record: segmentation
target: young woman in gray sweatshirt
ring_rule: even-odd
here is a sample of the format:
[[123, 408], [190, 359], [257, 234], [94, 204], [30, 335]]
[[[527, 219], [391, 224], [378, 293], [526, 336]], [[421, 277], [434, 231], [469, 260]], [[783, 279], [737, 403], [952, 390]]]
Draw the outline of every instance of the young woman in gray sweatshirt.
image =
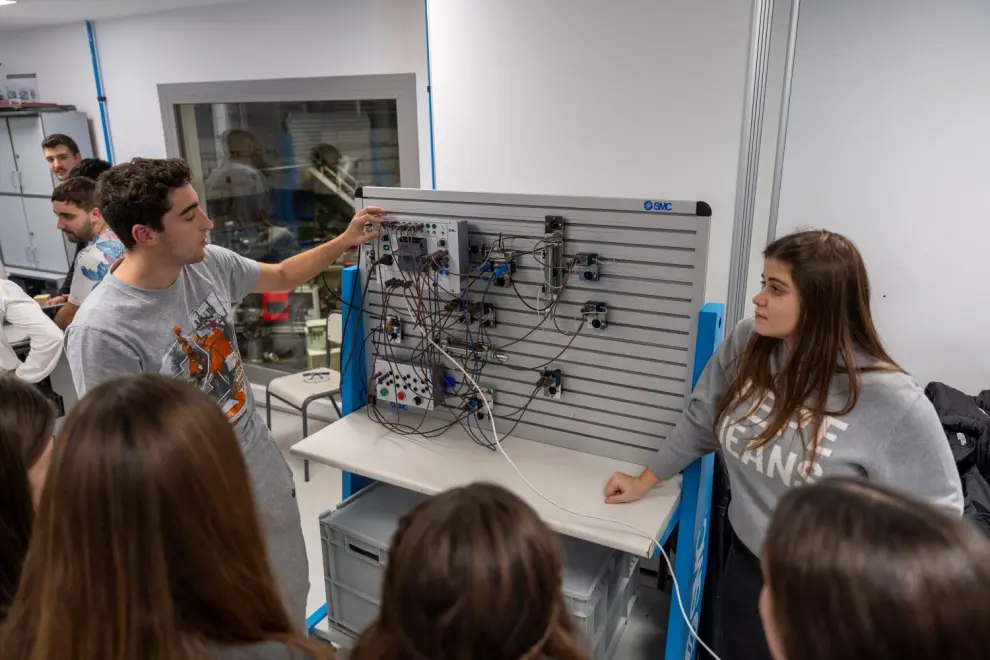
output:
[[790, 489], [831, 476], [857, 476], [902, 489], [960, 515], [963, 503], [960, 479], [937, 416], [920, 386], [886, 353], [871, 317], [869, 281], [863, 259], [851, 240], [827, 231], [810, 231], [785, 236], [766, 247], [763, 290], [754, 299], [755, 315], [737, 324], [708, 363], [677, 426], [641, 475], [614, 474], [606, 487], [607, 503], [636, 501], [658, 482], [672, 478], [697, 458], [721, 449], [733, 488], [729, 514], [733, 543], [722, 580], [719, 652], [721, 659], [770, 660], [757, 608], [762, 579], [758, 560], [769, 521], [780, 498]]

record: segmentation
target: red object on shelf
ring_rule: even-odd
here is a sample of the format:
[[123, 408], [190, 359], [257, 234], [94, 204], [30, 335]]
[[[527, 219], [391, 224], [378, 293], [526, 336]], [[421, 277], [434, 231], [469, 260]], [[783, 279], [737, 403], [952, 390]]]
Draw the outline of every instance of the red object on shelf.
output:
[[0, 102], [0, 108], [7, 109], [19, 109], [23, 108], [34, 109], [55, 109], [60, 107], [57, 103], [35, 102], [9, 101], [5, 100]]
[[284, 291], [282, 292], [262, 293], [262, 320], [268, 322], [289, 321], [289, 303], [290, 291]]

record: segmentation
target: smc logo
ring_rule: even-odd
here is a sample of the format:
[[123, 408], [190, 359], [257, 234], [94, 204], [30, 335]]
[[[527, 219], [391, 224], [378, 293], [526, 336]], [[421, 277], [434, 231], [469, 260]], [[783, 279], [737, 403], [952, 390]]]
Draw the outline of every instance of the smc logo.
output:
[[649, 200], [644, 202], [644, 209], [647, 211], [653, 211], [668, 212], [672, 211], [672, 202], [652, 201]]

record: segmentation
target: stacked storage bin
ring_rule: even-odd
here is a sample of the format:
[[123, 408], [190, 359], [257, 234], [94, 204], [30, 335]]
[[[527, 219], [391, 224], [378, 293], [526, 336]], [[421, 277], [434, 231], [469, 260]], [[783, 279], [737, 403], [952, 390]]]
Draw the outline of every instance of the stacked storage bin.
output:
[[[391, 485], [378, 483], [360, 492], [320, 518], [329, 622], [336, 630], [352, 636], [358, 636], [377, 616], [389, 544], [401, 518], [426, 497]], [[592, 660], [608, 660], [613, 655], [634, 602], [637, 586], [636, 559], [627, 554], [561, 535], [560, 544], [564, 568], [563, 589], [568, 608], [578, 630], [588, 641]]]

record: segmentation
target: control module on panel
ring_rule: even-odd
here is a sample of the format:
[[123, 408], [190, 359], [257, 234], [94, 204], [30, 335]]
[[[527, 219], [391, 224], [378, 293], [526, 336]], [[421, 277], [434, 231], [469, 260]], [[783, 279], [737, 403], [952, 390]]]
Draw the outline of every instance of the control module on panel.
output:
[[[368, 331], [374, 355], [368, 385], [370, 403], [367, 414], [396, 433], [434, 437], [459, 424], [477, 444], [494, 450], [496, 441], [491, 413], [508, 429], [498, 433], [498, 440], [512, 434], [535, 400], [566, 401], [566, 370], [556, 364], [580, 334], [608, 331], [608, 305], [597, 292], [592, 301], [573, 294], [562, 300], [568, 287], [580, 283], [584, 295], [604, 277], [598, 253], [578, 253], [567, 257], [565, 240], [567, 220], [563, 215], [547, 215], [542, 225], [522, 224], [518, 235], [485, 232], [481, 223], [475, 236], [469, 232], [468, 220], [391, 214], [380, 225], [378, 238], [362, 247], [360, 266], [373, 297], [363, 296], [364, 307], [372, 322]], [[486, 372], [493, 364], [516, 373], [500, 395]], [[500, 305], [513, 300], [514, 324], [499, 324]]]
[[405, 282], [416, 282], [422, 275], [432, 280], [433, 286], [450, 295], [459, 296], [467, 276], [468, 250], [468, 229], [466, 220], [447, 220], [429, 219], [429, 221], [407, 221], [385, 220], [381, 226], [379, 239], [374, 244], [366, 244], [364, 251], [364, 262], [373, 261], [378, 265], [372, 272], [380, 282], [400, 281]]

